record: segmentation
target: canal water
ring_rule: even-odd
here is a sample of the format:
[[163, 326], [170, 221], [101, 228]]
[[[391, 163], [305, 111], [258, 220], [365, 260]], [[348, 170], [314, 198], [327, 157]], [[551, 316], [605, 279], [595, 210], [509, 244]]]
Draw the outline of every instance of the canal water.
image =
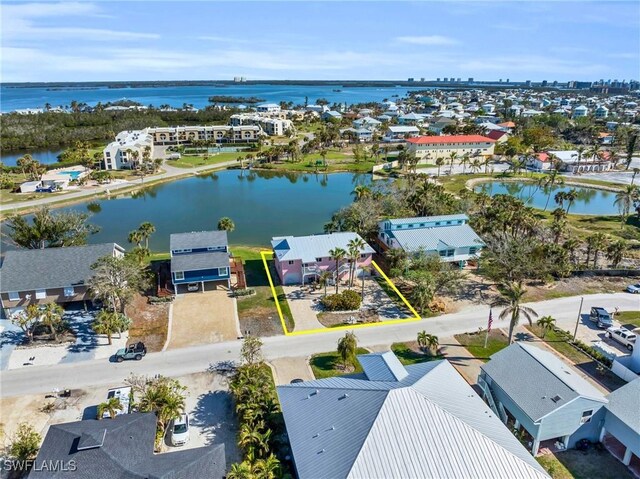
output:
[[569, 209], [570, 214], [601, 215], [615, 215], [619, 213], [618, 207], [614, 204], [616, 193], [593, 188], [569, 186], [554, 186], [550, 188], [541, 188], [532, 182], [506, 182], [492, 181], [476, 185], [474, 191], [483, 192], [491, 196], [499, 194], [507, 194], [519, 198], [528, 205], [538, 209], [546, 208], [549, 212], [559, 206], [553, 199], [558, 192], [566, 192], [573, 188], [577, 193], [577, 197]]
[[58, 162], [58, 157], [64, 150], [46, 150], [42, 151], [30, 151], [6, 153], [0, 153], [0, 161], [6, 166], [17, 166], [17, 160], [26, 154], [30, 154], [33, 158], [43, 164], [53, 164]]
[[216, 229], [218, 220], [225, 215], [235, 222], [235, 230], [229, 234], [229, 243], [237, 245], [252, 245], [268, 247], [272, 236], [287, 235], [305, 235], [322, 233], [324, 224], [328, 222], [334, 212], [352, 202], [352, 192], [357, 185], [371, 183], [371, 174], [336, 173], [332, 174], [302, 174], [267, 172], [244, 172], [240, 170], [226, 170], [203, 176], [199, 176], [150, 187], [135, 195], [84, 203], [62, 208], [57, 211], [78, 211], [91, 213], [90, 222], [100, 227], [100, 232], [89, 237], [89, 243], [116, 242], [128, 249], [132, 246], [127, 243], [128, 233], [145, 221], [149, 221], [155, 225], [157, 230], [150, 239], [150, 248], [154, 251], [167, 251], [169, 247], [169, 234], [174, 233]]

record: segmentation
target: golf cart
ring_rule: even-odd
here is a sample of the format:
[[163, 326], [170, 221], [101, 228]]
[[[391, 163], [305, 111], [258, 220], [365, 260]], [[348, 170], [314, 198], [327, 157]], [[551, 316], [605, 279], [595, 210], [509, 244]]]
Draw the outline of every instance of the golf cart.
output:
[[119, 349], [115, 355], [115, 361], [120, 362], [130, 359], [141, 360], [145, 356], [147, 351], [145, 345], [141, 342], [129, 344], [126, 348]]

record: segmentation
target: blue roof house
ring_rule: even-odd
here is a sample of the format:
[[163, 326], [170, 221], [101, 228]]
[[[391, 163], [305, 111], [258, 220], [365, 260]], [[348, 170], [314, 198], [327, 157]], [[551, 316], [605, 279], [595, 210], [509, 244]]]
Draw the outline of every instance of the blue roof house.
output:
[[227, 231], [203, 231], [196, 232], [173, 234], [170, 237], [171, 263], [171, 276], [175, 293], [202, 289], [203, 293], [207, 285], [212, 286], [214, 290], [219, 286], [230, 287], [230, 258], [228, 248]]
[[413, 254], [423, 251], [429, 254], [437, 254], [445, 262], [457, 262], [462, 268], [470, 260], [477, 260], [484, 243], [468, 224], [468, 217], [464, 214], [391, 219], [381, 221], [378, 225], [378, 243], [382, 250], [397, 248], [401, 249], [408, 253]]
[[605, 417], [600, 439], [610, 452], [627, 466], [636, 471], [640, 471], [640, 377], [609, 394]]

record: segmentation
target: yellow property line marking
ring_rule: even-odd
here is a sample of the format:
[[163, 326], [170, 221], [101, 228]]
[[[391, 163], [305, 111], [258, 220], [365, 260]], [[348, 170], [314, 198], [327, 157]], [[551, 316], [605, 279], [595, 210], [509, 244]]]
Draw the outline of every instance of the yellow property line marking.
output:
[[288, 331], [282, 310], [270, 271], [267, 261], [267, 256], [272, 257], [272, 251], [262, 251], [260, 252], [271, 290], [281, 322], [284, 333], [288, 336], [319, 333], [340, 330], [347, 330], [393, 324], [403, 323], [411, 321], [416, 321], [422, 319], [418, 313], [388, 277], [376, 263], [372, 261], [373, 266], [391, 287], [414, 316], [408, 318], [372, 323], [339, 326], [331, 328], [322, 328], [300, 331]]

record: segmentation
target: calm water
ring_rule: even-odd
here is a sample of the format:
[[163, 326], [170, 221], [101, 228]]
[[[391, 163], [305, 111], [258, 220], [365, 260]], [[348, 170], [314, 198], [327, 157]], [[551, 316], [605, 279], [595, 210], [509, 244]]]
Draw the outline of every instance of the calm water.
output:
[[[128, 99], [147, 105], [159, 106], [165, 104], [178, 107], [188, 102], [198, 108], [209, 105], [208, 98], [214, 95], [257, 97], [269, 102], [291, 101], [295, 104], [304, 104], [306, 95], [310, 104], [321, 98], [334, 102], [351, 104], [372, 101], [381, 101], [387, 98], [393, 101], [396, 95], [402, 98], [409, 90], [426, 89], [425, 87], [343, 87], [333, 85], [279, 85], [265, 84], [237, 85], [233, 84], [224, 86], [184, 86], [129, 88], [116, 88], [98, 87], [90, 89], [72, 86], [62, 89], [50, 90], [45, 87], [21, 87], [17, 88], [0, 85], [3, 112], [26, 108], [42, 108], [47, 102], [53, 106], [67, 106], [73, 100], [86, 103], [92, 106], [99, 102], [105, 103], [124, 99]], [[340, 92], [332, 91], [339, 88]]]
[[136, 228], [144, 221], [151, 221], [158, 229], [149, 242], [153, 251], [165, 251], [169, 249], [169, 235], [173, 233], [216, 229], [219, 217], [228, 216], [235, 222], [236, 229], [229, 236], [230, 244], [259, 245], [268, 246], [272, 236], [285, 235], [307, 235], [321, 232], [333, 213], [352, 201], [351, 193], [356, 185], [371, 183], [371, 175], [342, 173], [326, 175], [304, 174], [281, 174], [269, 172], [255, 172], [242, 175], [239, 170], [228, 170], [201, 177], [194, 177], [152, 187], [137, 195], [76, 205], [62, 209], [92, 213], [91, 222], [101, 228], [100, 232], [89, 237], [89, 243], [116, 242], [125, 247], [130, 247], [127, 241], [128, 233]]
[[536, 183], [522, 182], [502, 182], [494, 181], [481, 184], [473, 188], [477, 192], [484, 192], [490, 195], [507, 194], [519, 198], [530, 206], [543, 210], [548, 201], [547, 211], [551, 211], [558, 206], [554, 200], [555, 194], [561, 191], [565, 192], [575, 188], [577, 192], [577, 198], [570, 208], [569, 213], [593, 215], [615, 215], [619, 213], [618, 208], [614, 205], [615, 193], [598, 189], [566, 186], [543, 189], [537, 187]]
[[33, 158], [37, 160], [42, 164], [52, 164], [58, 162], [58, 157], [62, 152], [64, 150], [46, 150], [44, 151], [28, 151], [17, 153], [16, 152], [4, 154], [5, 153], [0, 154], [0, 161], [7, 166], [15, 166], [18, 159], [27, 153], [32, 155]]

